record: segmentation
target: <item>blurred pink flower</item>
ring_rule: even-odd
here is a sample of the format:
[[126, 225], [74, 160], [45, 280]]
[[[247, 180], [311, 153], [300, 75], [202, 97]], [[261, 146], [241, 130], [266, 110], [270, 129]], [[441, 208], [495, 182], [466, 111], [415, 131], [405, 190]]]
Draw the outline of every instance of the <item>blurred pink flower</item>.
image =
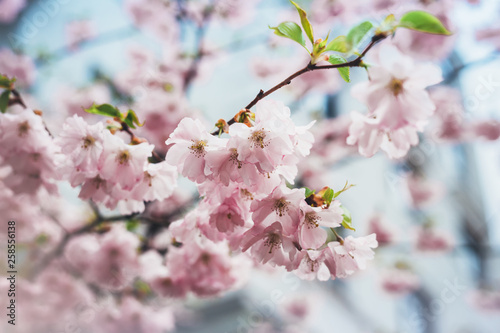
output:
[[382, 44], [379, 48], [378, 56], [379, 66], [372, 66], [368, 69], [370, 80], [358, 84], [351, 89], [352, 95], [368, 106], [370, 113], [374, 115], [380, 128], [394, 130], [410, 125], [419, 128], [426, 123], [429, 117], [433, 114], [435, 107], [425, 88], [438, 83], [442, 80], [441, 71], [439, 67], [433, 64], [416, 64], [413, 59], [403, 54], [394, 46], [390, 44]]
[[417, 250], [429, 252], [446, 252], [452, 250], [454, 244], [454, 240], [451, 234], [445, 231], [436, 229], [437, 228], [424, 226], [417, 229], [416, 242], [415, 247], [416, 245]]
[[16, 77], [16, 86], [25, 88], [30, 86], [34, 83], [36, 75], [36, 67], [34, 62], [29, 56], [15, 53], [11, 50], [7, 48], [2, 48], [0, 51], [0, 73], [9, 77]]
[[407, 269], [403, 269], [393, 268], [382, 273], [381, 280], [381, 284], [383, 289], [388, 293], [397, 296], [402, 296], [412, 292], [416, 290], [420, 287], [420, 280], [417, 275], [413, 272]]
[[78, 20], [76, 21], [72, 21], [66, 24], [66, 38], [69, 49], [76, 50], [81, 43], [89, 40], [95, 37], [96, 35], [95, 27], [93, 22], [89, 20]]
[[493, 313], [495, 314], [500, 313], [500, 291], [496, 290], [479, 289], [481, 290], [476, 290], [469, 293], [468, 298], [469, 303], [473, 305], [476, 308], [487, 313]]
[[374, 213], [369, 217], [368, 222], [368, 233], [370, 234], [374, 233], [378, 242], [379, 246], [388, 245], [395, 241], [395, 230], [396, 226], [394, 224], [390, 224], [386, 221], [384, 216], [379, 213]]
[[0, 23], [6, 23], [8, 24], [14, 22], [21, 10], [26, 6], [27, 2], [26, 0], [0, 0]]
[[415, 209], [422, 209], [430, 206], [442, 199], [446, 192], [444, 185], [440, 182], [432, 180], [426, 179], [422, 177], [415, 174], [409, 174], [406, 179], [406, 183], [408, 191], [411, 204]]

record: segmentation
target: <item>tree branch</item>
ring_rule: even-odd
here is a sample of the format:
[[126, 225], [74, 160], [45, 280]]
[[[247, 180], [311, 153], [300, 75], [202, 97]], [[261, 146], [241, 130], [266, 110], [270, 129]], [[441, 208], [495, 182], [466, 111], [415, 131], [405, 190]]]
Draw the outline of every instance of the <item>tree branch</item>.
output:
[[[285, 86], [290, 84], [292, 80], [308, 72], [318, 70], [329, 69], [349, 67], [357, 67], [361, 66], [363, 57], [365, 56], [372, 47], [380, 41], [388, 37], [384, 35], [374, 35], [369, 43], [362, 53], [358, 55], [355, 59], [345, 63], [328, 65], [317, 65], [309, 63], [303, 68], [288, 77], [273, 87], [266, 91], [260, 90], [256, 96], [244, 109], [249, 109], [256, 105], [259, 101]], [[233, 124], [237, 121], [233, 118], [227, 121], [228, 126], [229, 125]], [[213, 135], [219, 135], [219, 129], [211, 133]]]

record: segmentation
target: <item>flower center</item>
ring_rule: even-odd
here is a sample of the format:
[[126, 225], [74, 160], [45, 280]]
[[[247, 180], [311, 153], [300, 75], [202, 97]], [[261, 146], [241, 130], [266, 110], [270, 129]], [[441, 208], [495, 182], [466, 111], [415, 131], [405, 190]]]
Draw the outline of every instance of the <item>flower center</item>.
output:
[[30, 128], [28, 121], [26, 121], [24, 122], [19, 124], [18, 127], [18, 136], [21, 137], [26, 136]]
[[230, 161], [240, 169], [242, 168], [242, 164], [241, 161], [238, 160], [238, 156], [237, 149], [233, 148], [231, 148], [231, 155], [229, 157], [229, 161]]
[[193, 143], [189, 148], [194, 155], [199, 158], [199, 157], [203, 157], [206, 153], [205, 149], [207, 142], [203, 140], [197, 140], [199, 141], [192, 140]]
[[266, 137], [266, 132], [263, 130], [256, 130], [258, 131], [254, 131], [249, 138], [249, 139], [251, 142], [251, 146], [255, 148], [258, 147], [259, 147], [262, 149], [268, 145], [269, 144], [264, 141]]
[[288, 209], [289, 202], [287, 201], [283, 198], [276, 200], [274, 205], [273, 208], [280, 217], [282, 217], [284, 213], [288, 212], [289, 208]]
[[404, 83], [404, 81], [396, 78], [393, 78], [389, 84], [389, 89], [393, 92], [394, 96], [397, 96], [402, 93], [404, 89], [403, 85]]
[[92, 178], [92, 182], [96, 189], [97, 190], [99, 189], [101, 185], [105, 183], [105, 180], [102, 179], [98, 176], [93, 179]]
[[94, 145], [95, 141], [95, 139], [91, 136], [89, 135], [84, 138], [83, 137], [83, 141], [82, 148], [87, 149], [91, 146]]
[[203, 252], [200, 257], [201, 262], [202, 262], [206, 265], [208, 265], [210, 261], [211, 257], [209, 253], [205, 252]]
[[130, 157], [130, 152], [127, 150], [123, 150], [117, 155], [116, 159], [121, 165], [126, 164], [129, 162], [131, 155]]
[[316, 260], [312, 260], [308, 254], [306, 261], [307, 259], [307, 264], [310, 268], [311, 272], [315, 272], [319, 267], [319, 262]]
[[307, 212], [305, 216], [305, 220], [308, 229], [316, 228], [319, 226], [318, 221], [322, 220], [321, 219], [315, 212]]
[[145, 171], [144, 174], [144, 180], [148, 182], [148, 186], [151, 187], [152, 187], [152, 181], [153, 177], [149, 172]]
[[280, 246], [282, 242], [280, 235], [276, 233], [269, 233], [266, 237], [266, 241], [265, 239], [264, 245], [269, 247], [269, 253], [272, 253], [272, 250], [275, 248]]
[[253, 199], [253, 194], [249, 191], [246, 189], [240, 189], [240, 192], [243, 197], [248, 200], [253, 200], [254, 198]]

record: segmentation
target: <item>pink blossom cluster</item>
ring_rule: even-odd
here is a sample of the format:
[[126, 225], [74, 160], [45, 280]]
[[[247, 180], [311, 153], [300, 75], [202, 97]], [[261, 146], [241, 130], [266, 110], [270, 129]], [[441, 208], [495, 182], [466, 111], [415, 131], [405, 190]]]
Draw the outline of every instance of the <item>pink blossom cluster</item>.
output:
[[54, 143], [54, 141], [46, 129], [41, 117], [28, 108], [18, 113], [10, 113], [0, 114], [0, 177], [4, 185], [17, 194], [36, 194], [40, 188], [44, 188], [50, 192], [56, 192], [56, 187], [54, 181], [60, 178], [58, 174], [57, 170], [61, 162], [61, 157], [59, 149]]
[[331, 277], [344, 277], [366, 267], [366, 261], [373, 258], [372, 248], [378, 246], [374, 235], [356, 238], [349, 236], [344, 240], [327, 243], [327, 228], [336, 228], [342, 226], [343, 212], [339, 201], [335, 200], [329, 205], [314, 207], [307, 203], [304, 189], [290, 189], [285, 182], [293, 184], [297, 171], [297, 163], [310, 152], [314, 136], [308, 131], [312, 124], [297, 127], [290, 118], [290, 110], [281, 103], [261, 100], [257, 105], [255, 120], [248, 123], [235, 123], [229, 127], [229, 138], [213, 137], [199, 120], [183, 119], [166, 143], [172, 145], [167, 152], [166, 161], [177, 166], [179, 173], [197, 183], [202, 200], [195, 211], [171, 228], [175, 240], [184, 244], [184, 239], [207, 238], [214, 242], [226, 242], [231, 251], [248, 253], [256, 264], [267, 264], [284, 267], [290, 271], [295, 271], [301, 278], [326, 280]]
[[34, 83], [36, 76], [36, 69], [34, 61], [27, 55], [19, 54], [14, 53], [13, 51], [7, 48], [0, 48], [0, 73], [9, 77], [16, 77], [16, 86], [25, 87], [29, 87]]
[[18, 15], [24, 8], [27, 4], [27, 0], [0, 0], [0, 23], [12, 23], [16, 19]]
[[189, 68], [189, 63], [173, 50], [166, 50], [167, 54], [164, 59], [156, 59], [153, 53], [137, 48], [129, 49], [129, 58], [130, 64], [126, 70], [122, 71], [113, 78], [113, 83], [120, 92], [133, 98], [132, 109], [136, 111], [144, 122], [144, 126], [137, 131], [138, 134], [143, 135], [153, 144], [159, 152], [165, 152], [167, 148], [164, 144], [182, 118], [191, 115], [195, 115], [184, 93], [184, 84]]
[[112, 134], [99, 122], [91, 126], [80, 117], [76, 115], [67, 119], [56, 141], [66, 158], [63, 173], [73, 187], [81, 185], [80, 198], [85, 200], [90, 199], [97, 203], [101, 203], [111, 209], [117, 207], [124, 213], [141, 212], [145, 209], [144, 201], [162, 200], [170, 196], [175, 188], [177, 173], [175, 168], [165, 162], [157, 163], [149, 163], [148, 158], [152, 156], [154, 146], [145, 142], [134, 145], [127, 144], [122, 138]]
[[497, 140], [500, 136], [500, 122], [495, 119], [470, 119], [466, 113], [463, 105], [461, 93], [456, 89], [446, 86], [438, 86], [430, 90], [430, 96], [436, 106], [436, 115], [433, 126], [429, 130], [429, 134], [431, 138], [439, 142], [450, 142], [454, 143], [461, 142], [466, 142], [478, 139], [492, 141]]
[[151, 33], [162, 40], [167, 41], [172, 41], [178, 39], [178, 26], [175, 21], [175, 15], [177, 12], [177, 4], [173, 1], [151, 0], [127, 0], [125, 3], [125, 8], [132, 18], [135, 25]]
[[[239, 286], [245, 281], [250, 267], [248, 259], [232, 256], [230, 252], [226, 241], [214, 242], [200, 235], [196, 225], [200, 219], [205, 217], [195, 210], [187, 215], [184, 219], [174, 223], [170, 227], [170, 234], [173, 241], [167, 248], [167, 253], [164, 257], [155, 251], [149, 251], [141, 256], [141, 270], [143, 278], [151, 287], [154, 292], [161, 296], [181, 298], [190, 293], [203, 297], [214, 296]], [[184, 229], [185, 225], [189, 225], [189, 230]]]
[[351, 91], [353, 95], [367, 106], [369, 112], [364, 115], [358, 112], [352, 112], [352, 123], [349, 130], [348, 144], [357, 145], [360, 154], [367, 157], [373, 156], [380, 148], [391, 158], [400, 158], [406, 155], [410, 148], [419, 142], [418, 133], [422, 131], [435, 110], [435, 106], [425, 88], [438, 83], [442, 80], [440, 68], [436, 65], [415, 63], [413, 59], [401, 53], [394, 45], [384, 44], [380, 46], [378, 56], [379, 64], [368, 68], [369, 81], [361, 83], [353, 87]]
[[[124, 226], [120, 225], [115, 225], [107, 232], [102, 235], [89, 234], [78, 237], [71, 240], [65, 250], [65, 257], [73, 269], [78, 271], [87, 282], [92, 283], [109, 290], [120, 290], [131, 283], [139, 274], [139, 260], [137, 250], [140, 244], [138, 237], [134, 234], [126, 230]], [[97, 256], [100, 260], [94, 260]]]
[[95, 28], [91, 20], [76, 20], [69, 22], [66, 26], [66, 35], [67, 43], [70, 49], [75, 50], [77, 49], [79, 44], [95, 37], [96, 33]]

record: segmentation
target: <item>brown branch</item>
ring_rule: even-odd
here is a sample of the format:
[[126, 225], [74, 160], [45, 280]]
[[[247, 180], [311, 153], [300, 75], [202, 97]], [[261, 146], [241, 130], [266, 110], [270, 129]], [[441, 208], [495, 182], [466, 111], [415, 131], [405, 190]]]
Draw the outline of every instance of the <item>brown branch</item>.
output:
[[26, 109], [27, 107], [22, 97], [18, 91], [16, 89], [12, 89], [11, 92], [14, 97], [15, 98], [10, 99], [8, 103], [8, 106], [16, 105], [17, 104], [21, 106]]
[[[368, 52], [372, 47], [380, 41], [388, 37], [384, 35], [376, 35], [372, 37], [370, 42], [361, 54], [360, 54], [354, 59], [345, 63], [336, 64], [328, 65], [319, 65], [308, 63], [305, 67], [291, 75], [273, 87], [266, 91], [260, 90], [256, 96], [244, 109], [249, 109], [256, 105], [259, 101], [278, 90], [285, 86], [290, 84], [292, 80], [308, 72], [318, 70], [339, 68], [350, 67], [358, 67], [362, 65], [362, 59]], [[229, 125], [233, 124], [237, 121], [233, 118], [227, 121], [228, 126]], [[219, 135], [219, 129], [211, 133], [213, 135]]]
[[198, 73], [199, 65], [204, 55], [203, 48], [207, 29], [210, 22], [211, 16], [213, 12], [213, 8], [209, 6], [204, 10], [202, 20], [199, 24], [196, 33], [197, 44], [196, 48], [196, 52], [189, 68], [185, 75], [185, 78], [183, 84], [183, 89], [185, 92]]
[[39, 274], [46, 268], [49, 266], [52, 261], [62, 254], [64, 249], [69, 241], [76, 236], [86, 233], [106, 222], [117, 222], [126, 220], [134, 217], [138, 214], [124, 215], [113, 216], [106, 218], [99, 215], [101, 214], [97, 214], [96, 218], [90, 223], [85, 225], [84, 226], [69, 233], [66, 233], [62, 239], [56, 247], [44, 257], [40, 260], [36, 266], [34, 266], [29, 275], [29, 279], [32, 279]]

